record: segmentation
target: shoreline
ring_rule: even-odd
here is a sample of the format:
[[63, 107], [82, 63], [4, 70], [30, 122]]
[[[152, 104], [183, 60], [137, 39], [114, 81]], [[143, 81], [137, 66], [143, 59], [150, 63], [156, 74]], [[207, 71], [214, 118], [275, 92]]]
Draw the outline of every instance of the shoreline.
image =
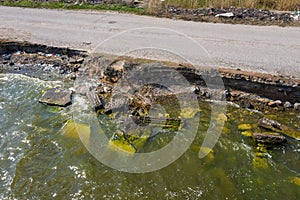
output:
[[[299, 63], [298, 53], [300, 41], [298, 36], [299, 28], [297, 27], [255, 26], [222, 24], [202, 23], [181, 21], [128, 14], [119, 14], [115, 12], [91, 12], [83, 11], [73, 12], [62, 10], [37, 9], [19, 8], [0, 7], [2, 15], [3, 23], [0, 32], [1, 37], [13, 40], [26, 41], [33, 43], [45, 44], [50, 46], [67, 47], [83, 50], [90, 52], [102, 52], [121, 55], [124, 54], [123, 50], [131, 49], [140, 44], [157, 48], [174, 49], [182, 58], [187, 59], [196, 66], [203, 64], [252, 71], [259, 71], [264, 73], [281, 74], [299, 77], [299, 71], [298, 67]], [[123, 37], [118, 37], [120, 41], [114, 42], [110, 40], [105, 44], [104, 49], [97, 49], [99, 44], [114, 35], [118, 36], [119, 32], [125, 36]], [[151, 58], [155, 59], [155, 54], [148, 54]], [[164, 60], [175, 61], [171, 58], [165, 57]], [[121, 38], [128, 37], [126, 42]], [[183, 39], [187, 42], [185, 44], [181, 43]], [[145, 30], [140, 32], [140, 28]], [[198, 47], [202, 45], [202, 50]], [[70, 21], [74, 20], [72, 24]]]
[[[261, 111], [269, 110], [276, 111], [300, 111], [300, 79], [274, 75], [223, 68], [218, 68], [218, 72], [222, 78], [226, 91], [221, 91], [226, 100], [234, 103], [244, 108], [253, 109]], [[1, 73], [17, 73], [26, 74], [33, 76], [41, 76], [42, 79], [53, 78], [65, 78], [75, 80], [80, 73], [86, 73], [95, 61], [91, 59], [89, 53], [82, 51], [36, 44], [32, 44], [24, 42], [0, 41], [1, 68]], [[100, 62], [103, 67], [96, 70], [91, 76], [95, 79], [103, 82], [102, 88], [97, 88], [103, 91], [103, 87], [112, 89], [127, 69], [147, 63], [162, 64], [178, 71], [190, 82], [191, 87], [201, 100], [209, 99], [211, 91], [205, 88], [205, 83], [201, 77], [201, 73], [187, 65], [175, 63], [132, 58], [128, 57], [119, 57], [112, 55], [107, 55], [101, 54], [100, 59], [96, 62]], [[111, 69], [112, 64], [122, 62], [122, 66], [118, 66], [119, 69]], [[186, 92], [179, 89], [179, 93]]]

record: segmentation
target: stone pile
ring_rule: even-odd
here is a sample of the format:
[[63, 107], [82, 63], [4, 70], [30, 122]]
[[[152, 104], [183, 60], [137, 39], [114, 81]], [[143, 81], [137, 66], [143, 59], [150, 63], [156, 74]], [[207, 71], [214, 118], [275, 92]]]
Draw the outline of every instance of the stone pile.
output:
[[170, 6], [166, 7], [165, 11], [168, 15], [175, 16], [177, 15], [182, 16], [193, 16], [197, 17], [201, 22], [201, 18], [206, 16], [210, 17], [214, 17], [229, 18], [239, 20], [255, 20], [274, 21], [278, 21], [291, 22], [295, 20], [297, 20], [296, 19], [292, 13], [288, 12], [274, 12], [267, 10], [256, 9], [250, 8], [239, 8], [231, 7], [226, 9], [212, 8], [208, 8], [188, 9], [178, 8]]

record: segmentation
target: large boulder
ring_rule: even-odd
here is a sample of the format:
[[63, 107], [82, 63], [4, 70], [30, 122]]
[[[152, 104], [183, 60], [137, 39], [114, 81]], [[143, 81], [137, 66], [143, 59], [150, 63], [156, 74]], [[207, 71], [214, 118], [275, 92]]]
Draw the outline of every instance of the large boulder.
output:
[[71, 101], [72, 91], [60, 88], [53, 88], [49, 90], [42, 96], [42, 97], [39, 101], [40, 103], [44, 103], [49, 105], [62, 106], [64, 107], [70, 105], [71, 103]]
[[286, 136], [285, 138], [284, 136], [277, 133], [252, 133], [252, 137], [257, 141], [263, 143], [264, 143], [281, 144], [287, 142]]
[[280, 123], [277, 121], [271, 119], [265, 118], [263, 118], [259, 120], [258, 125], [264, 128], [275, 132], [279, 132], [284, 134], [290, 137], [300, 140], [300, 131], [296, 130], [297, 129], [292, 128]]
[[104, 104], [103, 101], [92, 88], [90, 88], [86, 90], [86, 96], [88, 99], [93, 110], [96, 111], [100, 109], [104, 108]]

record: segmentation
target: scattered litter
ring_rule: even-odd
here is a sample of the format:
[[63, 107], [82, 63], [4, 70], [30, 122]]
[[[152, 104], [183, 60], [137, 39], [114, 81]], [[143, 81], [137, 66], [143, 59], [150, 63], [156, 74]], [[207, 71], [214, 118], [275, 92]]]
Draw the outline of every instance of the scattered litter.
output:
[[89, 42], [83, 42], [84, 45], [91, 45], [93, 43]]
[[234, 17], [234, 14], [231, 12], [227, 12], [229, 13], [223, 13], [215, 15], [215, 17], [228, 17], [226, 18]]
[[52, 54], [45, 54], [46, 57], [52, 57], [54, 55]]
[[294, 11], [293, 14], [290, 15], [291, 19], [292, 17], [294, 21], [300, 21], [300, 11]]

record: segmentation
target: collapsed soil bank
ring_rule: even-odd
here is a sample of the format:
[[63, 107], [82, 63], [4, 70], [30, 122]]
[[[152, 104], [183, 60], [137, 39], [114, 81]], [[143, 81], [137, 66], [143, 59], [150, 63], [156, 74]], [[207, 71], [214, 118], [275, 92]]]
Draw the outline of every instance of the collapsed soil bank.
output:
[[[95, 79], [104, 82], [97, 93], [103, 92], [103, 88], [109, 94], [123, 74], [135, 67], [140, 66], [144, 63], [153, 63], [158, 66], [161, 64], [169, 67], [179, 72], [190, 82], [191, 88], [198, 96], [199, 99], [209, 99], [211, 91], [206, 87], [206, 84], [202, 76], [207, 73], [212, 79], [219, 74], [222, 78], [226, 90], [221, 92], [223, 96], [223, 100], [231, 101], [243, 107], [252, 109], [263, 110], [269, 109], [276, 110], [300, 110], [300, 80], [295, 78], [252, 72], [229, 69], [220, 68], [216, 71], [209, 69], [202, 71], [197, 70], [188, 65], [168, 62], [163, 62], [141, 59], [135, 59], [127, 57], [118, 57], [111, 55], [99, 55], [99, 58], [92, 57], [86, 52], [68, 49], [69, 48], [60, 48], [22, 42], [0, 41], [0, 73], [17, 73], [26, 74], [30, 76], [36, 76], [45, 79], [58, 78], [75, 80], [77, 76], [88, 71], [93, 67], [94, 72], [90, 75]], [[118, 67], [111, 67], [117, 63]], [[182, 88], [178, 90], [184, 90], [187, 88]]]

